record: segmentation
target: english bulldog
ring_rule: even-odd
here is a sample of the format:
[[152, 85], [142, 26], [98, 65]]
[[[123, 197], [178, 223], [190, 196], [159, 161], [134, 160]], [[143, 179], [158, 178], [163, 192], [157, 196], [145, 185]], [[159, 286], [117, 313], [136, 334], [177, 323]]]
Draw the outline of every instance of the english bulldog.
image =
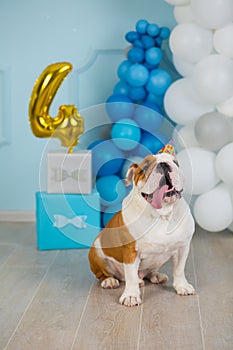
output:
[[140, 288], [144, 283], [143, 278], [155, 284], [167, 282], [169, 277], [159, 271], [162, 265], [171, 258], [173, 263], [173, 285], [177, 293], [183, 296], [195, 294], [195, 289], [186, 279], [184, 270], [190, 247], [190, 243], [193, 235], [195, 226], [193, 218], [188, 205], [182, 196], [183, 186], [183, 176], [175, 156], [171, 150], [173, 146], [169, 145], [164, 147], [170, 151], [163, 151], [155, 155], [149, 155], [139, 164], [132, 164], [126, 175], [126, 186], [133, 182], [132, 189], [123, 201], [121, 210], [114, 215], [96, 238], [89, 252], [90, 269], [100, 281], [103, 288], [117, 288], [120, 281], [125, 281], [125, 288], [119, 300], [120, 304], [132, 307], [141, 304]]

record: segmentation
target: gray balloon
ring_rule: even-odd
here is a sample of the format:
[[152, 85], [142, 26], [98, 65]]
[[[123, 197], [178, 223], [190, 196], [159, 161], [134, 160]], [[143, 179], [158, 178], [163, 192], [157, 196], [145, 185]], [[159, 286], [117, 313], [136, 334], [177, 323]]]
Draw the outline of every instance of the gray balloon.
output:
[[202, 147], [212, 151], [216, 151], [222, 148], [226, 144], [233, 140], [233, 127], [229, 119], [224, 115], [218, 112], [211, 112], [203, 115], [199, 118], [195, 125], [195, 135], [198, 142]]

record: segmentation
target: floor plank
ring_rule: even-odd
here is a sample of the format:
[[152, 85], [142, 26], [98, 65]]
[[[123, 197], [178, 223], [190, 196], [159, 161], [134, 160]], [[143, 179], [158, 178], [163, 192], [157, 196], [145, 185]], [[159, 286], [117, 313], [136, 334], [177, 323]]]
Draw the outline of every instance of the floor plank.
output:
[[0, 331], [0, 349], [4, 349], [7, 343], [18, 323], [23, 315], [26, 308], [31, 301], [33, 296], [39, 285], [46, 271], [46, 267], [27, 267], [23, 268], [3, 266], [5, 267], [0, 269]]
[[4, 264], [9, 257], [11, 255], [12, 255], [15, 250], [15, 247], [11, 245], [5, 244], [1, 244], [0, 242], [0, 266]]
[[14, 222], [10, 223], [6, 222], [0, 222], [0, 243], [3, 244], [7, 244], [15, 246], [17, 245], [24, 246], [31, 246], [35, 247], [36, 238], [35, 227], [35, 223], [20, 223]]
[[[144, 304], [144, 310], [143, 314], [140, 344], [140, 349], [166, 350], [175, 349], [192, 349], [199, 350], [203, 349], [200, 324], [199, 323], [199, 314], [197, 296], [188, 296], [184, 297], [177, 295], [172, 286], [172, 266], [170, 261], [162, 269], [169, 277], [169, 282], [161, 285], [154, 285], [148, 282], [145, 287]], [[190, 283], [192, 283], [195, 287], [192, 257], [190, 253], [186, 266], [186, 276]]]
[[82, 321], [74, 344], [71, 350], [99, 350], [112, 349], [116, 350], [131, 349], [137, 349], [138, 345], [138, 338], [140, 327], [140, 319], [142, 310], [141, 306], [130, 308], [119, 304], [118, 300], [123, 291], [124, 285], [122, 282], [119, 288], [112, 290], [106, 290], [102, 289], [99, 283], [96, 281], [92, 289]]
[[197, 296], [183, 297], [176, 295], [172, 285], [172, 271], [171, 264], [166, 264], [163, 270], [171, 279], [166, 285], [155, 286], [147, 282], [143, 289], [143, 305], [133, 308], [128, 308], [119, 304], [118, 300], [124, 288], [123, 283], [117, 290], [103, 290], [90, 271], [87, 256], [88, 250], [38, 251], [36, 245], [35, 224], [0, 223], [0, 349], [9, 350], [38, 350], [42, 348], [46, 350], [81, 350], [104, 349], [122, 350], [127, 349], [140, 350], [149, 349], [158, 350], [181, 349], [210, 350], [231, 350], [233, 346], [233, 334], [232, 330], [233, 318], [233, 235], [229, 231], [214, 233], [209, 233], [197, 227], [192, 243], [192, 248], [187, 262], [186, 275], [189, 280], [197, 289]]
[[35, 248], [35, 246], [32, 250], [32, 247], [28, 246], [17, 246], [14, 251], [14, 253], [9, 256], [6, 262], [7, 266], [22, 266], [20, 267], [27, 266], [48, 266], [52, 263], [54, 259], [57, 254], [57, 251], [40, 251]]
[[206, 349], [217, 350], [228, 350], [233, 349], [233, 236], [230, 231], [218, 232], [206, 232], [198, 227], [198, 233], [193, 240], [194, 254], [194, 259], [197, 278], [197, 282], [199, 293], [198, 293], [205, 345]]
[[26, 350], [53, 349], [70, 349], [82, 312], [92, 281], [87, 262], [86, 251], [74, 251], [63, 251], [59, 252], [46, 277], [41, 284], [39, 289], [19, 326], [7, 347], [7, 350], [13, 350], [22, 349]]

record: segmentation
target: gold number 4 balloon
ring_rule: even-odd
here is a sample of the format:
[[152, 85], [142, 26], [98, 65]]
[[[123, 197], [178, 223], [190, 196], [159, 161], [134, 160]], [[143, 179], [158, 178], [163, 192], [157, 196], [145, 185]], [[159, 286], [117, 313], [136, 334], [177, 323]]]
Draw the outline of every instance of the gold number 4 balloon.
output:
[[73, 147], [77, 145], [80, 137], [84, 130], [84, 122], [75, 105], [61, 105], [59, 108], [58, 115], [52, 118], [49, 114], [49, 109], [60, 86], [65, 78], [72, 69], [72, 64], [65, 62], [51, 64], [44, 70], [36, 81], [32, 92], [29, 104], [29, 118], [32, 131], [35, 136], [43, 138], [53, 137], [54, 138], [59, 138], [63, 147], [68, 147], [70, 154], [73, 150]]

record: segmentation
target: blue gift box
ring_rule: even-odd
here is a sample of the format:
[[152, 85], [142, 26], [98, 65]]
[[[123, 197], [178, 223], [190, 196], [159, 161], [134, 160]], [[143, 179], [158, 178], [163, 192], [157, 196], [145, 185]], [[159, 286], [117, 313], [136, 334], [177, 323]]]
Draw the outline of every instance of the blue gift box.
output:
[[45, 192], [36, 192], [36, 220], [37, 242], [39, 250], [78, 248], [89, 248], [100, 231], [100, 197], [98, 192], [94, 191], [90, 194], [53, 194]]

